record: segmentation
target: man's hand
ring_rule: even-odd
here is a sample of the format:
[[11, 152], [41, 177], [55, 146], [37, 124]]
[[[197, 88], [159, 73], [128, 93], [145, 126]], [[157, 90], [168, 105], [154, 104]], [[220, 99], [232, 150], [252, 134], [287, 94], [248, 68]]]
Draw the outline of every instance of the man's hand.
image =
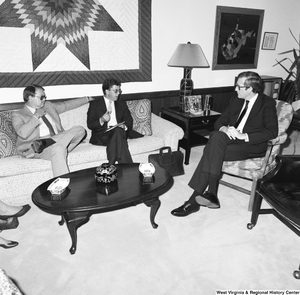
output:
[[246, 140], [248, 138], [246, 134], [244, 133], [242, 133], [234, 127], [232, 126], [227, 126], [229, 127], [224, 126], [219, 130], [227, 134], [228, 137], [233, 140], [238, 139], [242, 140]]
[[121, 124], [119, 127], [125, 130], [126, 132], [127, 130], [127, 126], [125, 124]]
[[106, 122], [110, 121], [110, 113], [108, 110], [101, 118], [102, 122]]
[[34, 114], [34, 116], [38, 118], [38, 119], [43, 116], [46, 115], [46, 110], [43, 108], [39, 108], [38, 110], [37, 108]]

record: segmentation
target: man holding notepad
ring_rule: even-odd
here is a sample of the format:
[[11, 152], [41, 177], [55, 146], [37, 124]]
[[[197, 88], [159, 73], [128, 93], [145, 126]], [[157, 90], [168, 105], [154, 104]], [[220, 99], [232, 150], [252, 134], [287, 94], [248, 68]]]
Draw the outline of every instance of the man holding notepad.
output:
[[104, 96], [92, 102], [91, 101], [87, 115], [87, 126], [92, 132], [90, 143], [96, 145], [107, 146], [107, 156], [109, 164], [122, 163], [133, 163], [132, 158], [128, 146], [127, 138], [134, 138], [144, 136], [132, 130], [133, 124], [133, 119], [127, 105], [126, 101], [119, 100], [121, 93], [121, 84], [117, 79], [112, 78], [104, 80], [102, 88]]

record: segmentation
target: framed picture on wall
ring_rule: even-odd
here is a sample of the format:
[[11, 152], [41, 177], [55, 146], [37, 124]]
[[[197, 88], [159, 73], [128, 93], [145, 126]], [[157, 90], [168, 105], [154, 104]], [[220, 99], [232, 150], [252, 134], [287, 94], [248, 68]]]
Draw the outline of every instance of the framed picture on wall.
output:
[[212, 70], [240, 69], [257, 68], [258, 59], [262, 27], [264, 14], [264, 10], [252, 9], [233, 7], [217, 6], [216, 11], [216, 15], [215, 32]]
[[277, 42], [278, 34], [279, 33], [269, 32], [265, 32], [262, 44], [262, 49], [265, 50], [275, 50]]

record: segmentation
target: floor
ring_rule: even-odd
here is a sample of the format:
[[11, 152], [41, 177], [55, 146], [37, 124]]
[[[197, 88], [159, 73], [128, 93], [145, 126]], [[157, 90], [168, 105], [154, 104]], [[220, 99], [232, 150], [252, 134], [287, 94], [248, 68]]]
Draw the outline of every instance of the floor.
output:
[[[252, 216], [247, 210], [249, 196], [221, 185], [219, 189], [220, 209], [201, 208], [199, 212], [184, 218], [175, 217], [170, 214], [171, 210], [181, 205], [192, 193], [187, 184], [202, 154], [202, 147], [192, 148], [190, 165], [185, 166], [185, 175], [175, 178], [174, 186], [165, 194], [160, 197], [162, 204], [156, 216], [157, 230], [151, 227], [149, 217], [149, 208], [143, 205], [103, 214], [93, 215], [90, 221], [78, 230], [77, 254], [71, 255], [69, 251], [71, 240], [66, 226], [58, 226], [59, 217], [45, 213], [33, 205], [29, 213], [20, 219], [20, 224], [17, 229], [1, 232], [2, 237], [19, 241], [19, 246], [7, 250], [0, 248], [0, 266], [16, 283], [25, 295], [34, 295], [70, 294], [75, 295], [91, 294], [120, 295], [160, 295], [164, 294], [175, 295], [217, 294], [217, 291], [232, 291], [253, 290], [300, 290], [300, 281], [293, 278], [293, 271], [298, 268], [300, 260], [300, 238], [271, 215], [261, 216], [256, 227], [249, 231], [246, 226]], [[250, 182], [235, 179], [231, 180], [240, 183], [246, 187], [250, 187]]]

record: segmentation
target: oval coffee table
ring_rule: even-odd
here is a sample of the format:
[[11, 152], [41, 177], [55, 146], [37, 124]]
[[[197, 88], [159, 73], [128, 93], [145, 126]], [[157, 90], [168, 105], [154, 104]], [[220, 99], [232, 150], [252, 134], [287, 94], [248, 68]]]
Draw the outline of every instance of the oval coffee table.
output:
[[108, 195], [99, 191], [99, 186], [94, 177], [95, 167], [74, 172], [60, 176], [62, 178], [70, 178], [70, 183], [67, 189], [68, 196], [60, 201], [52, 201], [50, 192], [46, 189], [56, 178], [50, 179], [39, 186], [33, 191], [32, 196], [33, 203], [42, 210], [48, 213], [57, 215], [61, 215], [62, 218], [58, 225], [62, 225], [66, 222], [72, 241], [72, 245], [69, 251], [72, 255], [76, 252], [77, 240], [77, 229], [82, 225], [88, 222], [91, 215], [125, 208], [143, 203], [150, 208], [150, 221], [154, 229], [158, 227], [154, 220], [161, 203], [158, 197], [163, 194], [171, 188], [173, 184], [173, 178], [167, 171], [160, 167], [155, 167], [154, 182], [143, 184], [137, 163], [131, 164], [120, 164], [116, 165], [118, 174], [117, 181], [118, 190]]

